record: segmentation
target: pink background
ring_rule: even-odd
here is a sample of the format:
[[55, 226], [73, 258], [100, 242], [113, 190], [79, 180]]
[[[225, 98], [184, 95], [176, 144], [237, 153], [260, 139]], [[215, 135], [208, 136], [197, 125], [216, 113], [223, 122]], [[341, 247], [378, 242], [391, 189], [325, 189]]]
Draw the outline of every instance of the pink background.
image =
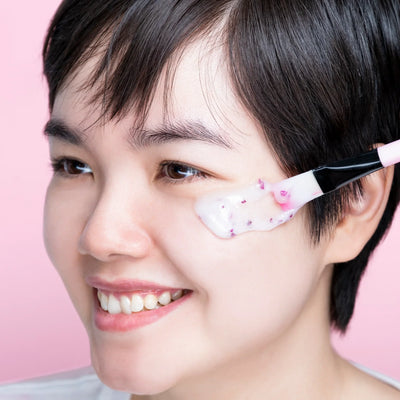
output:
[[[59, 2], [55, 0], [26, 1], [21, 2], [1, 1], [0, 6], [0, 34], [2, 57], [0, 68], [0, 119], [2, 127], [2, 139], [0, 149], [0, 247], [0, 382], [17, 380], [83, 366], [89, 364], [89, 352], [85, 333], [71, 305], [60, 280], [48, 261], [43, 247], [41, 230], [42, 208], [46, 185], [50, 175], [46, 142], [41, 133], [47, 117], [46, 85], [41, 75], [40, 50], [46, 27]], [[334, 337], [335, 344], [343, 355], [400, 380], [400, 258], [397, 246], [400, 242], [400, 219], [398, 213], [392, 231], [376, 254], [363, 281], [356, 309], [356, 315], [345, 338]]]

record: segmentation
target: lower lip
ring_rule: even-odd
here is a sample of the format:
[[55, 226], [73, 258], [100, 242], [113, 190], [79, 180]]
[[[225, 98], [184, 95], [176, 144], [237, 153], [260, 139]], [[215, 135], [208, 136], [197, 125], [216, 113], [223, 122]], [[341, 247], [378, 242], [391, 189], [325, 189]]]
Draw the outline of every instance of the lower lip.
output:
[[143, 311], [137, 313], [133, 313], [129, 315], [123, 313], [117, 314], [110, 314], [102, 309], [99, 304], [96, 291], [94, 291], [94, 323], [99, 330], [110, 332], [124, 332], [134, 330], [153, 323], [159, 320], [171, 312], [175, 310], [191, 296], [191, 292], [165, 306], [163, 306], [155, 310]]

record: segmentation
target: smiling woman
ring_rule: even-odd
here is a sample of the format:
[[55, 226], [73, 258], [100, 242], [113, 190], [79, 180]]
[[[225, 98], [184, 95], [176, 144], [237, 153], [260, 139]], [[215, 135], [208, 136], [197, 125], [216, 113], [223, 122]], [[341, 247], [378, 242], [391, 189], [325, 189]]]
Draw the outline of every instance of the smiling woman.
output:
[[[51, 117], [45, 128], [54, 172], [46, 194], [44, 235], [47, 252], [66, 288], [89, 337], [92, 363], [97, 375], [116, 398], [173, 400], [214, 398], [345, 399], [400, 399], [399, 391], [359, 369], [337, 355], [330, 343], [330, 327], [345, 331], [352, 316], [359, 282], [371, 253], [389, 227], [399, 200], [399, 167], [393, 165], [314, 200], [295, 214], [289, 211], [287, 224], [277, 224], [272, 231], [254, 230], [225, 240], [206, 228], [194, 209], [197, 200], [221, 191], [235, 194], [238, 188], [257, 182], [257, 190], [266, 190], [266, 182], [273, 184], [325, 164], [353, 156], [399, 139], [400, 84], [398, 72], [400, 67], [400, 5], [395, 1], [284, 1], [112, 0], [92, 1], [64, 0], [51, 23], [43, 52]], [[88, 390], [108, 390], [90, 374], [91, 383], [82, 388], [82, 397], [95, 398]], [[290, 202], [273, 195], [268, 201], [277, 209]], [[246, 221], [264, 218], [265, 202]], [[290, 187], [279, 186], [279, 195], [285, 199], [293, 193]], [[72, 378], [62, 393], [68, 399]]]

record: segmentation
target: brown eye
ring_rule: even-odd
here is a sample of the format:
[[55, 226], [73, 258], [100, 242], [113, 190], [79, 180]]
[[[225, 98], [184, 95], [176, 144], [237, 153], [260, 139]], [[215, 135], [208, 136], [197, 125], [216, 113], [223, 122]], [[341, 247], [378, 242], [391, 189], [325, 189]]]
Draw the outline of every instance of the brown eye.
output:
[[69, 175], [77, 175], [81, 174], [90, 173], [92, 172], [89, 166], [86, 164], [76, 160], [66, 159], [62, 161], [63, 172]]
[[206, 175], [197, 169], [193, 167], [187, 165], [175, 163], [164, 163], [161, 168], [161, 176], [171, 180], [182, 180], [195, 177], [202, 177]]
[[55, 174], [58, 174], [66, 176], [74, 176], [86, 174], [91, 174], [92, 171], [88, 164], [82, 162], [74, 159], [63, 158], [58, 160], [53, 160], [51, 164], [53, 170]]

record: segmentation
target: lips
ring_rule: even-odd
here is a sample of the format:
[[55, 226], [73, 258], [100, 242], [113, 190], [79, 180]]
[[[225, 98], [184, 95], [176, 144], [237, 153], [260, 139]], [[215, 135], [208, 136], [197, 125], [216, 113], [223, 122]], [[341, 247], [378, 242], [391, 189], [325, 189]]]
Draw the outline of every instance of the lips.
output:
[[165, 287], [159, 285], [151, 282], [124, 280], [109, 282], [96, 278], [87, 279], [88, 284], [93, 287], [94, 309], [94, 322], [97, 328], [104, 331], [117, 332], [122, 332], [136, 329], [155, 322], [167, 315], [189, 299], [192, 291], [188, 289]]

